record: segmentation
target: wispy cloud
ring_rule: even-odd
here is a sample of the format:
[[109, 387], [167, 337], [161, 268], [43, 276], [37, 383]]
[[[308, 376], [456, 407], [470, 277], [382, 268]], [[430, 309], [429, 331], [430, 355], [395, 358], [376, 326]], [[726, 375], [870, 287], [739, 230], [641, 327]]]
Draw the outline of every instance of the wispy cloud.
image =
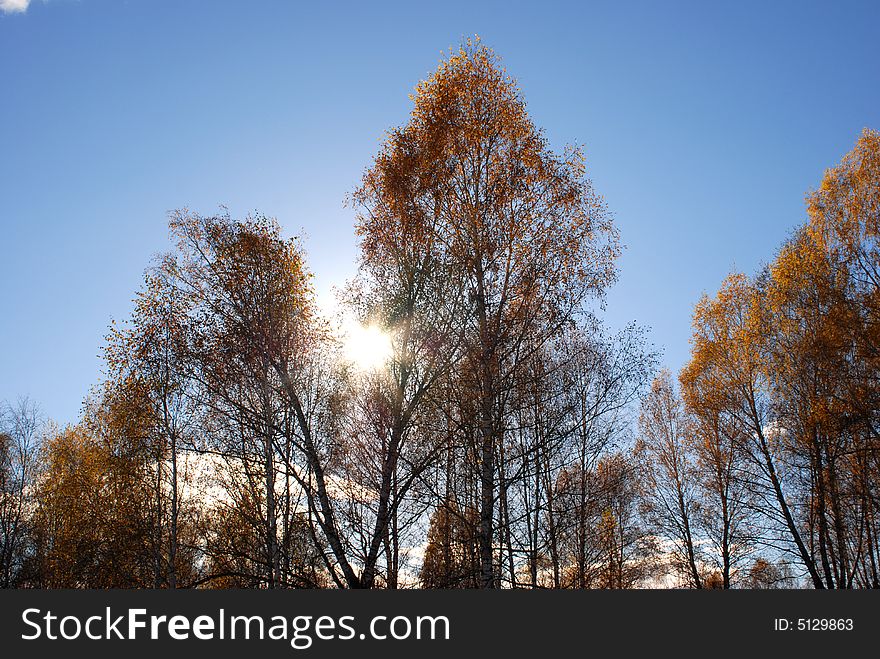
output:
[[30, 0], [0, 0], [0, 11], [7, 13], [24, 13], [30, 4]]

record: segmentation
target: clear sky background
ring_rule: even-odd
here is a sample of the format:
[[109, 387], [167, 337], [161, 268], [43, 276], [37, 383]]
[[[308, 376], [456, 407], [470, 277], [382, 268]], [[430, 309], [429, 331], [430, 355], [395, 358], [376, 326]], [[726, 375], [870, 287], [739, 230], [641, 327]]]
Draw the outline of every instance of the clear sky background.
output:
[[474, 33], [495, 49], [522, 87], [533, 119], [556, 149], [573, 142], [585, 146], [592, 180], [613, 211], [627, 249], [620, 263], [621, 281], [609, 294], [606, 318], [613, 328], [632, 320], [648, 326], [665, 364], [676, 372], [687, 360], [691, 312], [701, 292], [712, 292], [733, 267], [751, 272], [772, 257], [780, 243], [804, 217], [803, 195], [851, 148], [863, 127], [880, 128], [880, 3], [734, 2], [543, 2], [343, 3], [192, 0], [0, 0], [0, 400], [28, 395], [59, 423], [76, 421], [84, 394], [100, 379], [100, 343], [111, 318], [125, 319], [151, 255], [168, 247], [167, 211], [184, 207], [209, 215], [224, 203], [235, 217], [256, 210], [277, 217], [289, 234], [303, 233], [321, 295], [353, 274], [357, 252], [351, 210], [342, 205], [376, 152], [385, 129], [406, 122], [413, 86], [435, 68], [444, 51]]

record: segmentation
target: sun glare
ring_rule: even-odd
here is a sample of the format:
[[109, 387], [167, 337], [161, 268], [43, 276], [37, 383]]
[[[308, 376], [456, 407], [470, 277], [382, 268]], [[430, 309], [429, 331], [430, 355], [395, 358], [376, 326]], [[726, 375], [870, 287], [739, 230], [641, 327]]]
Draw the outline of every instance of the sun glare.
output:
[[390, 336], [380, 328], [373, 325], [364, 326], [355, 321], [345, 323], [344, 331], [344, 352], [346, 359], [359, 369], [363, 371], [369, 371], [377, 369], [386, 364], [392, 354], [392, 348]]

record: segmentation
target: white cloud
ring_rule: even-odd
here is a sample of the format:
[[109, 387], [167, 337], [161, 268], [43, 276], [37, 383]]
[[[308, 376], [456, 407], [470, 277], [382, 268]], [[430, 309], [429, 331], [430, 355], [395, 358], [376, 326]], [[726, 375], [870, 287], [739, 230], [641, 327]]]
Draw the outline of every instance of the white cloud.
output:
[[7, 13], [20, 13], [26, 11], [26, 10], [31, 0], [0, 0], [0, 11]]

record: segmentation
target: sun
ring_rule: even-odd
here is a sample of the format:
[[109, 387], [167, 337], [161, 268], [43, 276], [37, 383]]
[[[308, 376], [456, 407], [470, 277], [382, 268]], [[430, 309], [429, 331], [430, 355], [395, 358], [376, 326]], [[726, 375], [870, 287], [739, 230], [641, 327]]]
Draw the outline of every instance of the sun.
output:
[[392, 355], [391, 337], [380, 328], [374, 325], [363, 325], [356, 321], [352, 320], [345, 323], [343, 329], [343, 347], [345, 358], [358, 369], [362, 371], [371, 371], [379, 369], [386, 364]]

